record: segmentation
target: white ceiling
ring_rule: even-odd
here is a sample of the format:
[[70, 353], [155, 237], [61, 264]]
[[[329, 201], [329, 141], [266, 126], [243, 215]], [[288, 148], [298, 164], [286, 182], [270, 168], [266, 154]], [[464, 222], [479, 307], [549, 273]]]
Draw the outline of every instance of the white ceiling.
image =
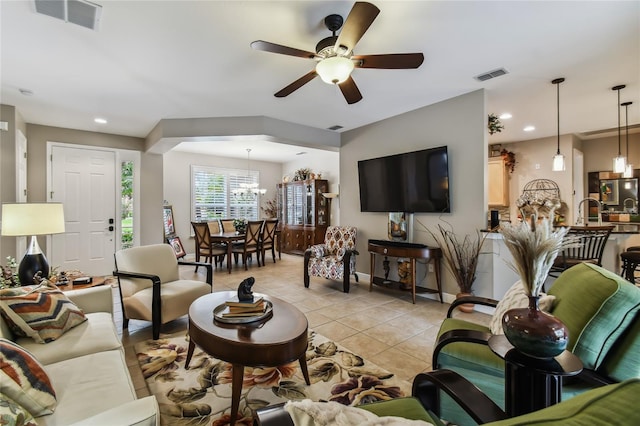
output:
[[[610, 87], [626, 83], [620, 100], [635, 102], [629, 109], [629, 123], [640, 124], [640, 2], [636, 1], [471, 1], [373, 1], [382, 11], [356, 47], [356, 54], [424, 52], [425, 62], [418, 70], [387, 70], [355, 69], [353, 76], [365, 99], [348, 106], [337, 88], [316, 79], [284, 99], [272, 95], [313, 68], [314, 61], [252, 50], [249, 43], [259, 39], [312, 51], [319, 40], [330, 35], [322, 23], [325, 16], [334, 12], [346, 17], [354, 2], [330, 1], [132, 1], [96, 0], [103, 8], [98, 32], [36, 13], [33, 1], [1, 1], [0, 5], [1, 103], [15, 106], [29, 123], [141, 137], [146, 137], [160, 119], [202, 117], [265, 116], [322, 129], [338, 124], [348, 130], [482, 88], [487, 92], [487, 111], [496, 113], [511, 112], [514, 118], [504, 121], [505, 131], [489, 138], [489, 144], [556, 135], [556, 91], [550, 80], [563, 76], [567, 80], [560, 86], [561, 134], [597, 131], [617, 127], [616, 94]], [[474, 76], [502, 67], [510, 74], [484, 82], [475, 81]], [[246, 157], [245, 145], [231, 142], [232, 156]], [[252, 153], [252, 159], [263, 159], [259, 143]], [[106, 117], [107, 125], [94, 124], [94, 117]], [[536, 125], [535, 132], [522, 132], [523, 126]], [[33, 96], [23, 96], [18, 89], [32, 90]]]

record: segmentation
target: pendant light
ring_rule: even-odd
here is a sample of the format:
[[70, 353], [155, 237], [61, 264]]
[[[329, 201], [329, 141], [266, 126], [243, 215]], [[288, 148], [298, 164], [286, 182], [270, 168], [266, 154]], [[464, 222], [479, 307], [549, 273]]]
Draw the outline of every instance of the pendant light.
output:
[[616, 90], [618, 94], [617, 108], [618, 110], [618, 155], [613, 160], [613, 173], [624, 173], [626, 168], [626, 163], [625, 158], [621, 154], [621, 139], [620, 116], [620, 90], [625, 88], [627, 85], [617, 85], [612, 88], [612, 90]]
[[259, 183], [255, 182], [252, 182], [253, 178], [252, 180], [250, 165], [250, 155], [251, 149], [246, 149], [247, 153], [248, 160], [247, 177], [247, 182], [243, 182], [239, 184], [238, 188], [234, 189], [232, 192], [235, 197], [237, 201], [250, 202], [255, 201], [259, 195], [264, 195], [267, 190], [263, 188], [259, 188]]
[[563, 78], [558, 78], [553, 80], [552, 79], [552, 84], [556, 85], [557, 91], [557, 152], [553, 159], [552, 171], [565, 171], [565, 157], [561, 154], [560, 149], [560, 122], [559, 99], [559, 84], [566, 80]]
[[632, 102], [628, 101], [623, 103], [619, 105], [626, 107], [625, 108], [625, 116], [626, 138], [626, 146], [627, 162], [624, 174], [623, 175], [624, 178], [632, 178], [634, 173], [632, 164], [630, 164], [629, 144], [628, 131], [628, 106], [632, 104]]

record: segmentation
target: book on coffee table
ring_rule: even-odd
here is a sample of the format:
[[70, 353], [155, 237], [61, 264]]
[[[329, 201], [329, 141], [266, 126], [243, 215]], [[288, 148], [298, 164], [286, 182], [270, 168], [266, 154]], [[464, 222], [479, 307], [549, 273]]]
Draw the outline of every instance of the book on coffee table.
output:
[[251, 302], [240, 301], [236, 298], [234, 298], [225, 302], [226, 305], [230, 307], [238, 307], [243, 308], [254, 307], [254, 308], [258, 306], [263, 305], [264, 300], [263, 297], [257, 297]]

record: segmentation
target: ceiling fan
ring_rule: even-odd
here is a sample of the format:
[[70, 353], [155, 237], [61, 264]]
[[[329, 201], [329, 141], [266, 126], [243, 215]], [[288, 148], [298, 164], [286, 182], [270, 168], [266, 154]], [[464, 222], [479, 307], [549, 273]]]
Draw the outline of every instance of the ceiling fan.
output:
[[[253, 49], [315, 60], [317, 63], [314, 69], [279, 91], [275, 93], [275, 97], [285, 97], [312, 80], [318, 75], [325, 83], [338, 85], [348, 104], [356, 103], [362, 99], [362, 95], [351, 75], [354, 68], [403, 69], [416, 69], [423, 63], [424, 57], [422, 53], [408, 53], [365, 55], [354, 55], [353, 50], [355, 46], [381, 11], [375, 5], [365, 2], [356, 2], [352, 8], [343, 26], [343, 18], [339, 15], [333, 14], [326, 17], [324, 23], [333, 35], [322, 40], [316, 45], [315, 53], [260, 40], [250, 43]], [[335, 32], [342, 28], [338, 36]]]

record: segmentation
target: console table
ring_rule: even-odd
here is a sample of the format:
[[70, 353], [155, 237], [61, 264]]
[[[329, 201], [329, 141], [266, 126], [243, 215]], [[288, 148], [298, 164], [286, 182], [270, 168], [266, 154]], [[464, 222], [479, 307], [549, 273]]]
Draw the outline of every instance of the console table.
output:
[[384, 279], [380, 277], [375, 277], [375, 258], [376, 254], [388, 257], [409, 258], [411, 263], [411, 282], [412, 300], [415, 305], [416, 299], [416, 259], [424, 259], [433, 263], [435, 272], [437, 289], [433, 289], [424, 287], [418, 287], [421, 291], [429, 293], [438, 293], [441, 304], [443, 300], [441, 284], [440, 261], [442, 257], [442, 253], [440, 248], [435, 248], [420, 244], [380, 240], [368, 240], [368, 248], [371, 258], [370, 291], [372, 291], [373, 284], [382, 285], [387, 287], [399, 285], [399, 283], [391, 280]]

